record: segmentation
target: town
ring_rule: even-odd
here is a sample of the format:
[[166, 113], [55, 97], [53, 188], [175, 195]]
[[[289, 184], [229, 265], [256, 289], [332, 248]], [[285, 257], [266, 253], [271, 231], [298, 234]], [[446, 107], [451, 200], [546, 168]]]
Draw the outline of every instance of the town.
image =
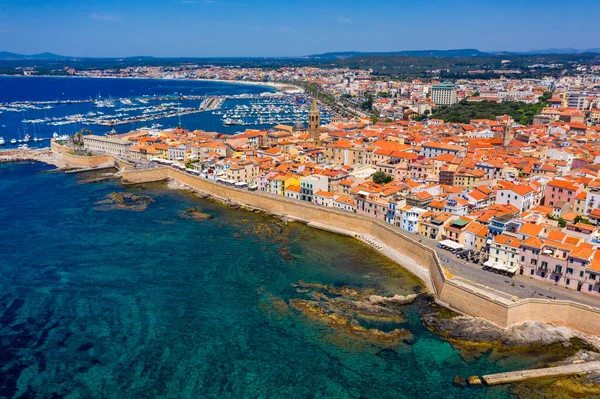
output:
[[[135, 162], [137, 169], [166, 164], [194, 175], [243, 190], [258, 191], [371, 217], [402, 229], [429, 246], [441, 248], [473, 267], [509, 277], [519, 275], [573, 291], [600, 296], [600, 144], [600, 78], [586, 70], [574, 75], [561, 74], [560, 78], [471, 80], [454, 82], [384, 82], [370, 78], [368, 71], [299, 69], [275, 72], [244, 71], [253, 80], [269, 79], [316, 85], [308, 118], [291, 125], [280, 124], [266, 130], [249, 130], [233, 135], [185, 129], [142, 129], [121, 135], [84, 135], [75, 149], [80, 153], [107, 153]], [[519, 120], [506, 114], [490, 118], [473, 118], [463, 122], [447, 122], [434, 116], [437, 109], [459, 104], [518, 102], [538, 107], [539, 112], [524, 114]], [[330, 122], [322, 125], [317, 101], [325, 105], [324, 97], [333, 96], [343, 104]], [[223, 68], [208, 68], [194, 77], [225, 80], [239, 78], [240, 71]]]

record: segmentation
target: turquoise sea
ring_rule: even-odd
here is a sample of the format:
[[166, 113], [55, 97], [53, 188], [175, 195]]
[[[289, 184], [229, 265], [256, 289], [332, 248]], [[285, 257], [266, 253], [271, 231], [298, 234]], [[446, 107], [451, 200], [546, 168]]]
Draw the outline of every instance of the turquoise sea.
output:
[[[464, 361], [457, 350], [424, 328], [418, 315], [425, 303], [424, 299], [402, 307], [403, 319], [392, 323], [358, 317], [353, 321], [367, 328], [389, 331], [400, 328], [408, 331], [406, 338], [387, 345], [338, 329], [291, 306], [298, 299], [345, 300], [341, 287], [382, 295], [419, 293], [420, 283], [398, 266], [356, 241], [264, 215], [233, 209], [159, 184], [124, 188], [118, 181], [87, 183], [90, 176], [43, 173], [51, 168], [38, 163], [0, 164], [0, 398], [510, 398], [508, 387], [471, 389], [451, 386], [455, 375], [467, 376], [531, 366], [534, 361], [512, 356], [485, 356], [470, 362]], [[153, 198], [145, 211], [116, 209], [101, 202], [115, 190]], [[201, 222], [183, 217], [181, 211], [193, 205], [215, 218]]]

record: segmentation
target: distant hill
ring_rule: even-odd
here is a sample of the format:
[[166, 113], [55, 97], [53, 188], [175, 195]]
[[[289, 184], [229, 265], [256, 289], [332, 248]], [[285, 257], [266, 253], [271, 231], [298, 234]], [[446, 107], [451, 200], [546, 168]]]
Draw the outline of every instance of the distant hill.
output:
[[600, 48], [581, 49], [571, 48], [550, 48], [546, 49], [540, 49], [528, 51], [514, 52], [507, 51], [493, 52], [490, 54], [501, 55], [538, 55], [543, 55], [560, 54], [567, 55], [572, 54], [595, 53], [600, 53]]
[[351, 51], [347, 52], [333, 52], [320, 54], [310, 55], [304, 58], [307, 58], [317, 60], [335, 60], [371, 56], [401, 56], [424, 57], [435, 57], [444, 58], [453, 57], [466, 58], [486, 56], [491, 54], [484, 52], [482, 52], [476, 49], [455, 49], [453, 50], [412, 50], [389, 52], [355, 52]]
[[72, 57], [63, 56], [47, 52], [37, 54], [27, 55], [20, 54], [3, 51], [0, 51], [0, 60], [28, 60], [26, 59], [33, 60], [60, 60], [71, 59]]

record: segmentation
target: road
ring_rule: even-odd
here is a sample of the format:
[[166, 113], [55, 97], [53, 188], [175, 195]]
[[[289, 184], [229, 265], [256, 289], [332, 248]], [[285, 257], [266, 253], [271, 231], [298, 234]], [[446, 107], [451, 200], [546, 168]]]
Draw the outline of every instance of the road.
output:
[[540, 281], [524, 276], [516, 275], [512, 278], [484, 270], [481, 265], [468, 262], [456, 257], [456, 255], [450, 252], [437, 247], [437, 241], [421, 236], [419, 236], [423, 243], [436, 251], [442, 263], [451, 272], [459, 278], [470, 281], [483, 286], [490, 287], [495, 293], [500, 294], [508, 298], [515, 296], [521, 298], [558, 299], [570, 300], [596, 307], [600, 307], [600, 298], [555, 285]]

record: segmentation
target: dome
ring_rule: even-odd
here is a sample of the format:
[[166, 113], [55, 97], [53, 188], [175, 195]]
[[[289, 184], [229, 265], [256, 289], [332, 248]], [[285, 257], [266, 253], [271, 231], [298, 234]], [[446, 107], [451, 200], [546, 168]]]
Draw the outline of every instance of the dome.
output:
[[295, 124], [292, 129], [294, 131], [305, 131], [306, 129], [306, 128], [303, 123], [299, 120], [295, 123]]

